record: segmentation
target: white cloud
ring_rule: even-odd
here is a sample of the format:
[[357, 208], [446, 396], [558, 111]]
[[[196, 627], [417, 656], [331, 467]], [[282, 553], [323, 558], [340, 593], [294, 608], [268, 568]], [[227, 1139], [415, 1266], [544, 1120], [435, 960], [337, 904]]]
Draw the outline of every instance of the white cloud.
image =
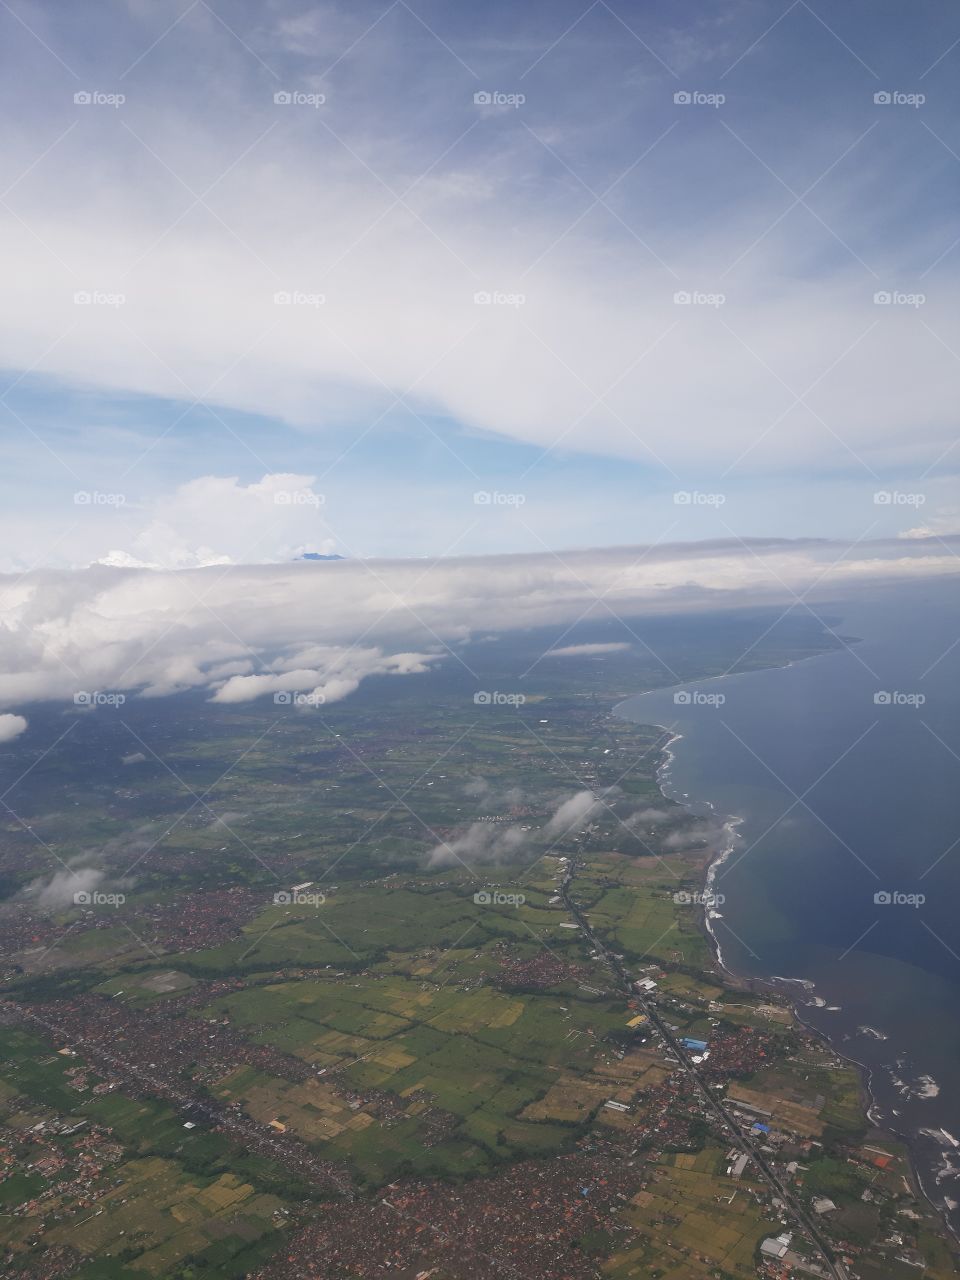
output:
[[74, 905], [76, 893], [89, 893], [101, 883], [105, 874], [102, 870], [87, 866], [79, 866], [75, 868], [57, 870], [48, 881], [40, 880], [34, 881], [28, 888], [37, 893], [38, 905], [53, 910], [60, 909]]
[[547, 652], [546, 657], [591, 656], [625, 651], [630, 649], [630, 644], [626, 642], [611, 642], [609, 643], [590, 643], [571, 645], [552, 649]]
[[[873, 467], [900, 464], [920, 449], [933, 460], [955, 432], [947, 346], [960, 347], [960, 332], [949, 306], [932, 299], [920, 319], [875, 309], [861, 270], [840, 267], [828, 278], [797, 283], [783, 274], [788, 246], [773, 235], [726, 286], [729, 302], [721, 311], [674, 305], [676, 282], [650, 259], [633, 262], [633, 288], [624, 292], [617, 255], [582, 229], [527, 282], [523, 309], [475, 306], [472, 295], [487, 284], [516, 282], [561, 228], [552, 217], [517, 209], [507, 197], [513, 174], [496, 175], [482, 198], [456, 175], [426, 188], [419, 203], [435, 237], [415, 218], [390, 216], [357, 254], [347, 254], [358, 233], [382, 212], [382, 193], [329, 165], [322, 176], [298, 153], [248, 158], [242, 185], [228, 183], [233, 240], [187, 224], [158, 245], [138, 271], [125, 306], [116, 313], [72, 306], [72, 281], [43, 244], [94, 280], [114, 280], [153, 231], [158, 236], [172, 217], [152, 204], [131, 214], [138, 226], [105, 222], [98, 212], [46, 198], [21, 216], [38, 226], [43, 245], [12, 225], [4, 280], [12, 298], [0, 339], [7, 365], [28, 367], [45, 352], [44, 369], [72, 381], [91, 380], [103, 388], [191, 399], [214, 381], [220, 406], [279, 417], [310, 431], [325, 430], [348, 415], [366, 422], [413, 384], [413, 407], [540, 447], [565, 447], [684, 469], [694, 456], [703, 467], [740, 460], [739, 470], [794, 464], [837, 466], [854, 455]], [[714, 264], [696, 264], [682, 242], [661, 245], [681, 280], [710, 277], [750, 236], [738, 210], [714, 231]], [[340, 254], [344, 256], [323, 308], [275, 307], [272, 294], [283, 285], [310, 292]], [[118, 204], [138, 201], [108, 160], [104, 179]], [[795, 398], [829, 370], [807, 408]], [[287, 173], [281, 200], [270, 187], [278, 168]], [[183, 305], [183, 275], [192, 277], [189, 306]], [[207, 139], [221, 157], [222, 141]]]
[[1, 714], [0, 719], [0, 743], [6, 743], [14, 740], [22, 734], [28, 727], [28, 721], [22, 716], [14, 714]]
[[960, 532], [960, 507], [954, 506], [945, 506], [937, 509], [931, 513], [924, 524], [907, 529], [900, 534], [901, 538], [911, 540], [934, 539], [944, 537], [957, 536]]
[[[4, 364], [91, 385], [278, 416], [313, 432], [359, 416], [366, 424], [400, 392], [415, 405], [512, 439], [668, 464], [848, 465], [852, 454], [875, 466], [921, 455], [932, 462], [956, 435], [950, 352], [960, 346], [949, 235], [905, 176], [907, 121], [885, 119], [883, 152], [870, 139], [842, 166], [861, 129], [858, 115], [833, 132], [807, 127], [791, 149], [790, 172], [817, 182], [815, 214], [790, 209], [786, 191], [763, 167], [781, 161], [761, 140], [756, 158], [715, 120], [688, 116], [654, 147], [657, 131], [678, 122], [668, 76], [632, 84], [633, 105], [652, 121], [642, 167], [594, 209], [588, 183], [603, 191], [639, 159], [632, 120], [567, 114], [565, 99], [606, 87], [591, 62], [580, 85], [526, 110], [481, 118], [471, 102], [473, 83], [402, 5], [376, 30], [346, 5], [326, 5], [318, 16], [281, 2], [237, 15], [250, 45], [244, 50], [198, 5], [155, 50], [141, 27], [111, 26], [108, 50], [90, 33], [90, 65], [115, 76], [126, 46], [138, 61], [123, 111], [74, 113], [68, 133], [60, 109], [10, 110], [7, 169], [17, 175], [15, 217], [8, 221], [0, 341]], [[300, 40], [337, 64], [324, 111], [274, 106], [272, 89], [311, 81]], [[923, 309], [874, 305], [873, 294], [934, 261], [939, 268]], [[49, 53], [26, 36], [8, 91], [22, 109], [31, 76], [51, 71]], [[391, 95], [403, 66], [399, 31], [431, 47], [407, 93]], [[200, 67], [214, 66], [220, 110], [209, 110], [208, 76], [169, 78], [182, 38]], [[665, 23], [658, 34], [686, 66], [701, 62], [715, 35], [700, 27], [686, 49]], [[164, 556], [140, 555], [149, 564], [197, 553], [154, 530]], [[481, 291], [524, 294], [522, 307], [474, 305]], [[878, 202], [890, 220], [909, 190], [912, 216], [885, 237]], [[124, 305], [75, 305], [75, 292], [122, 293]], [[721, 292], [724, 306], [676, 305], [674, 294]], [[322, 304], [275, 305], [277, 292], [325, 298]], [[280, 68], [266, 84], [249, 47]], [[724, 181], [708, 184], [703, 174], [720, 159]], [[591, 149], [610, 167], [594, 174]]]
[[598, 799], [589, 789], [577, 793], [561, 803], [544, 828], [544, 836], [553, 839], [571, 836], [583, 830], [592, 818], [604, 808], [603, 800]]
[[187, 689], [206, 689], [219, 701], [237, 701], [285, 689], [317, 689], [335, 702], [369, 675], [416, 673], [437, 659], [452, 663], [457, 646], [469, 636], [553, 624], [570, 625], [585, 617], [626, 617], [747, 605], [790, 604], [794, 595], [816, 586], [817, 600], [845, 600], [866, 584], [956, 574], [960, 562], [949, 544], [911, 540], [846, 545], [821, 541], [730, 541], [719, 542], [440, 560], [426, 567], [422, 561], [344, 561], [333, 564], [242, 565], [171, 571], [94, 567], [81, 571], [39, 571], [0, 578], [6, 621], [0, 635], [0, 707], [18, 707], [43, 698], [71, 700], [77, 691], [139, 691], [157, 697]]
[[[437, 659], [437, 655], [405, 653], [388, 655], [375, 648], [339, 650], [330, 647], [326, 652], [326, 662], [323, 667], [311, 669], [298, 668], [256, 675], [233, 675], [217, 691], [211, 701], [222, 703], [240, 703], [252, 701], [268, 693], [291, 692], [306, 692], [312, 702], [322, 705], [338, 702], [356, 690], [363, 679], [371, 675], [386, 674], [398, 675], [424, 673]], [[285, 667], [287, 660], [281, 660], [280, 665]]]
[[[134, 532], [128, 548], [112, 549], [97, 561], [115, 567], [181, 569], [238, 563], [258, 563], [293, 559], [305, 549], [321, 549], [329, 543], [321, 517], [325, 497], [314, 489], [315, 477], [292, 473], [265, 474], [259, 481], [244, 486], [236, 477], [202, 476], [183, 484], [173, 491], [129, 511], [122, 509], [125, 530]], [[102, 529], [112, 531], [115, 525], [105, 522]]]
[[502, 862], [519, 853], [528, 841], [528, 834], [519, 827], [489, 823], [475, 823], [459, 836], [434, 848], [428, 855], [428, 864], [432, 866], [442, 866], [458, 864], [471, 867], [475, 864]]
[[540, 828], [488, 822], [473, 823], [454, 839], [435, 846], [428, 855], [428, 865], [443, 866], [457, 863], [470, 867], [479, 864], [504, 862], [514, 858], [534, 841], [558, 842], [582, 832], [593, 818], [606, 808], [605, 801], [587, 790], [576, 793], [559, 802], [548, 820]]

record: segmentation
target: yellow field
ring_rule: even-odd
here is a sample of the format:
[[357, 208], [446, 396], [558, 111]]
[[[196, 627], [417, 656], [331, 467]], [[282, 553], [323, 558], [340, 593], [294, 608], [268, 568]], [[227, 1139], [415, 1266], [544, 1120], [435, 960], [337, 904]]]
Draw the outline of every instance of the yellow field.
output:
[[721, 1153], [713, 1147], [698, 1154], [673, 1156], [671, 1164], [659, 1164], [647, 1190], [640, 1192], [619, 1216], [644, 1232], [645, 1242], [611, 1257], [602, 1269], [611, 1280], [631, 1280], [649, 1276], [651, 1261], [655, 1261], [663, 1280], [702, 1280], [708, 1269], [721, 1268], [729, 1276], [755, 1276], [753, 1258], [756, 1245], [760, 1238], [779, 1229], [777, 1220], [763, 1218], [744, 1185], [713, 1173]]
[[66, 1244], [86, 1255], [115, 1253], [134, 1244], [147, 1250], [129, 1265], [152, 1276], [163, 1276], [183, 1255], [204, 1251], [223, 1231], [236, 1229], [235, 1211], [242, 1207], [244, 1218], [256, 1217], [267, 1223], [282, 1203], [273, 1196], [257, 1195], [252, 1186], [227, 1173], [205, 1188], [186, 1181], [176, 1165], [157, 1156], [128, 1162], [123, 1167], [123, 1181], [73, 1220], [54, 1227], [44, 1236], [49, 1245]]
[[613, 1092], [609, 1083], [586, 1080], [570, 1076], [564, 1076], [551, 1087], [544, 1097], [526, 1107], [520, 1114], [520, 1119], [539, 1121], [543, 1120], [580, 1121], [595, 1108], [611, 1097], [621, 1101], [629, 1102], [629, 1091], [626, 1097], [621, 1098], [618, 1092]]
[[290, 1084], [277, 1080], [267, 1084], [251, 1086], [240, 1095], [247, 1111], [253, 1118], [265, 1124], [278, 1119], [288, 1128], [308, 1141], [329, 1140], [344, 1130], [356, 1113], [338, 1097], [332, 1087], [312, 1079], [300, 1084]]
[[776, 1094], [759, 1092], [733, 1082], [728, 1089], [729, 1097], [771, 1112], [773, 1118], [771, 1123], [783, 1125], [787, 1129], [807, 1137], [817, 1137], [823, 1132], [824, 1124], [814, 1109], [792, 1101], [787, 1100]]

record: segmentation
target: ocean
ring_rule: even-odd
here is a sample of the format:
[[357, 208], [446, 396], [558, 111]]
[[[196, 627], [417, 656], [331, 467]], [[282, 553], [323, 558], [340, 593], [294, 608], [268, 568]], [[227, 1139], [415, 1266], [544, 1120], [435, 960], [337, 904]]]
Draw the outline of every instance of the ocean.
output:
[[735, 974], [777, 980], [794, 998], [802, 1017], [868, 1070], [874, 1120], [908, 1140], [925, 1190], [960, 1233], [960, 789], [960, 597], [953, 587], [916, 585], [877, 594], [877, 598], [816, 609], [848, 643], [839, 650], [783, 668], [756, 671], [633, 697], [620, 705], [617, 713], [636, 722], [664, 725], [678, 734], [660, 778], [667, 794], [729, 821], [721, 859], [713, 869], [717, 907], [710, 924], [724, 963]]

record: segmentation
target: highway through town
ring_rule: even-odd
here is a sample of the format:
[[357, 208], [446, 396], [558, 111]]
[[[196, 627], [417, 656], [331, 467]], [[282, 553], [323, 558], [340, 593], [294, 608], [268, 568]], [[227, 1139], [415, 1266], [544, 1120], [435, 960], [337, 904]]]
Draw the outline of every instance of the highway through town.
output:
[[681, 1069], [687, 1073], [708, 1108], [729, 1134], [736, 1146], [749, 1157], [772, 1190], [782, 1201], [804, 1233], [813, 1241], [820, 1253], [829, 1276], [836, 1280], [850, 1280], [846, 1268], [834, 1258], [829, 1246], [804, 1208], [767, 1162], [755, 1143], [740, 1131], [686, 1052], [660, 1016], [654, 1003], [635, 989], [619, 958], [607, 948], [594, 932], [585, 913], [572, 898], [570, 894], [578, 864], [571, 859], [561, 883], [560, 893], [563, 903], [612, 974], [618, 989], [628, 998], [637, 1000], [649, 1021], [678, 1059]]

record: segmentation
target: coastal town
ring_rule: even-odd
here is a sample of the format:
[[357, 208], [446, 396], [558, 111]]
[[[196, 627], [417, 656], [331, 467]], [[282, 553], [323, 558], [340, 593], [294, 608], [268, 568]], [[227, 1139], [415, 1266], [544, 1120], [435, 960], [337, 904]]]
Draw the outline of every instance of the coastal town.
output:
[[[147, 975], [151, 998], [131, 1001], [125, 988], [106, 999], [91, 994], [45, 1003], [42, 1021], [5, 999], [0, 1007], [3, 1027], [32, 1026], [52, 1048], [40, 1066], [57, 1068], [63, 1089], [76, 1101], [70, 1113], [49, 1112], [17, 1088], [31, 1076], [27, 1061], [2, 1075], [4, 1114], [0, 1195], [23, 1230], [5, 1265], [20, 1265], [24, 1249], [44, 1260], [30, 1275], [68, 1277], [76, 1264], [67, 1229], [119, 1211], [131, 1154], [113, 1128], [83, 1113], [98, 1100], [162, 1101], [178, 1115], [183, 1149], [204, 1132], [241, 1145], [317, 1196], [325, 1206], [320, 1217], [280, 1196], [270, 1200], [269, 1231], [283, 1237], [278, 1252], [257, 1274], [266, 1280], [397, 1275], [567, 1277], [642, 1276], [649, 1256], [674, 1259], [675, 1275], [743, 1274], [783, 1280], [806, 1276], [853, 1280], [900, 1274], [939, 1275], [931, 1225], [902, 1150], [855, 1126], [841, 1137], [826, 1091], [852, 1076], [845, 1064], [795, 1023], [783, 999], [722, 990], [715, 977], [689, 975], [666, 960], [628, 971], [620, 954], [610, 951], [575, 900], [579, 855], [549, 858], [545, 910], [568, 914], [585, 941], [572, 962], [543, 947], [525, 960], [505, 937], [457, 968], [445, 987], [466, 998], [492, 991], [582, 1001], [586, 1016], [575, 1031], [592, 1064], [578, 1087], [588, 1101], [582, 1112], [562, 1097], [569, 1068], [552, 1067], [544, 1104], [578, 1117], [566, 1148], [548, 1160], [521, 1158], [504, 1170], [461, 1183], [411, 1176], [391, 1179], [371, 1199], [308, 1133], [298, 1108], [277, 1098], [276, 1115], [252, 1114], [249, 1101], [218, 1099], [218, 1085], [242, 1072], [283, 1080], [288, 1091], [315, 1089], [311, 1106], [326, 1106], [331, 1132], [378, 1132], [387, 1143], [416, 1116], [420, 1147], [440, 1151], [457, 1137], [461, 1122], [428, 1087], [400, 1092], [355, 1082], [351, 1057], [338, 1055], [329, 1064], [267, 1043], [273, 1020], [243, 1026], [215, 1010], [237, 1009], [259, 991], [319, 986], [332, 993], [355, 989], [363, 971], [287, 967], [246, 978], [194, 979], [172, 968]], [[719, 1253], [715, 1237], [697, 1239], [697, 1225], [719, 1216], [739, 1222], [745, 1234]], [[149, 1233], [127, 1229], [126, 1255], [151, 1257]], [[432, 953], [421, 948], [410, 956], [415, 969], [429, 970]], [[585, 870], [609, 878], [615, 868], [599, 858]], [[33, 1192], [21, 1201], [3, 1193], [22, 1184]], [[415, 880], [389, 881], [393, 892], [411, 892]]]
[[[527, 730], [505, 714], [464, 735], [465, 713], [448, 697], [412, 722], [404, 707], [347, 717], [318, 747], [305, 720], [288, 722], [272, 751], [225, 776], [217, 802], [229, 821], [164, 825], [151, 878], [125, 871], [150, 840], [105, 845], [100, 899], [52, 902], [36, 892], [0, 905], [0, 1149], [0, 1267], [24, 1280], [92, 1280], [101, 1261], [116, 1278], [190, 1280], [204, 1268], [258, 1280], [426, 1280], [645, 1280], [649, 1277], [862, 1280], [955, 1275], [952, 1240], [920, 1190], [905, 1146], [868, 1122], [859, 1071], [799, 1021], [783, 991], [739, 982], [719, 968], [704, 918], [702, 884], [723, 834], [661, 795], [657, 772], [669, 735], [611, 720], [605, 702], [557, 694], [537, 702]], [[123, 777], [96, 797], [118, 832], [153, 801]], [[418, 787], [416, 817], [400, 804], [383, 809], [382, 760], [401, 772], [390, 788]], [[79, 790], [73, 825], [86, 821]], [[565, 831], [555, 815], [580, 814]]]

